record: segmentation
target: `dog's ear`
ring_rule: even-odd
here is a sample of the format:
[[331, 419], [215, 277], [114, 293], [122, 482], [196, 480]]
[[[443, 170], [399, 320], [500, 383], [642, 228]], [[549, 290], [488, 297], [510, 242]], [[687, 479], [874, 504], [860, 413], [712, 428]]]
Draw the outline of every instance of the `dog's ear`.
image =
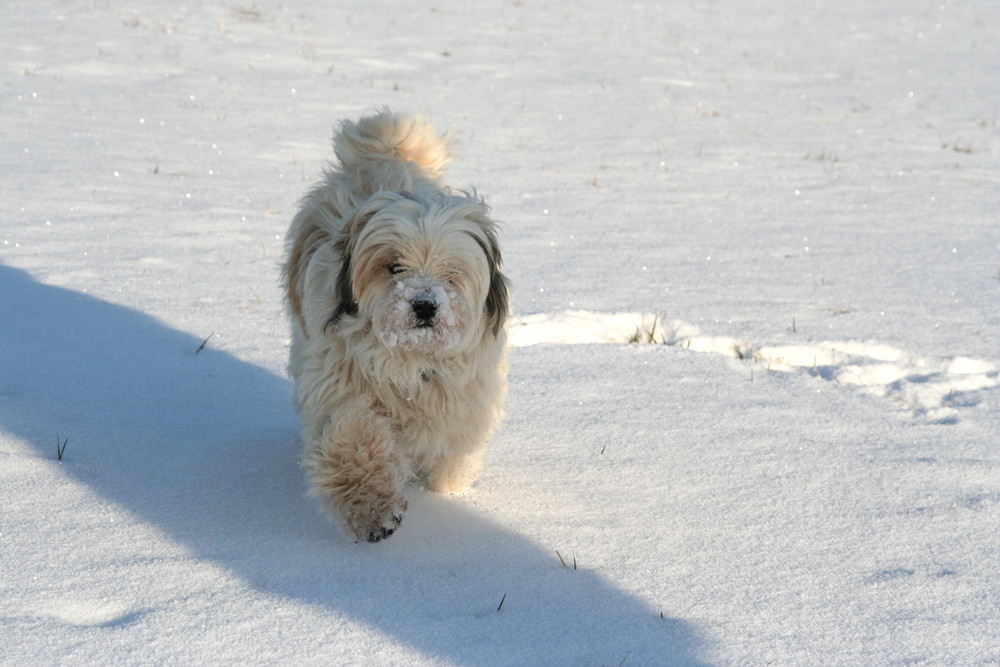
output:
[[498, 334], [505, 324], [509, 313], [509, 303], [510, 297], [508, 280], [502, 272], [502, 259], [495, 231], [492, 226], [484, 226], [483, 233], [484, 242], [479, 242], [487, 258], [489, 269], [489, 285], [484, 308], [487, 321], [494, 335]]
[[318, 213], [314, 211], [304, 211], [293, 223], [293, 232], [289, 237], [294, 239], [287, 253], [288, 258], [283, 269], [283, 273], [286, 290], [286, 296], [292, 316], [298, 320], [304, 336], [308, 339], [309, 335], [302, 308], [305, 276], [308, 265], [316, 249], [330, 238], [326, 230], [320, 223]]
[[336, 322], [344, 315], [357, 315], [358, 305], [354, 295], [351, 273], [352, 267], [352, 245], [347, 237], [342, 237], [336, 244], [335, 247], [341, 259], [339, 270], [335, 285], [335, 290], [337, 297], [337, 306], [328, 321], [327, 327]]
[[326, 324], [327, 328], [336, 323], [345, 315], [357, 315], [358, 305], [355, 293], [353, 277], [355, 254], [360, 236], [371, 218], [388, 203], [396, 200], [399, 196], [392, 193], [380, 192], [367, 201], [343, 226], [334, 246], [340, 264], [335, 286], [337, 305]]
[[334, 247], [340, 263], [335, 285], [335, 290], [337, 298], [337, 305], [326, 325], [328, 327], [337, 322], [345, 315], [356, 315], [358, 311], [358, 305], [355, 297], [352, 276], [353, 252], [358, 233], [355, 228], [363, 225], [367, 218], [362, 219], [356, 215], [349, 223], [345, 224]]
[[505, 325], [510, 312], [510, 294], [508, 281], [502, 271], [502, 259], [497, 234], [497, 224], [488, 217], [489, 208], [476, 192], [459, 194], [465, 197], [469, 205], [462, 209], [463, 217], [476, 223], [479, 229], [474, 233], [470, 233], [480, 247], [486, 257], [489, 275], [489, 282], [484, 307], [484, 316], [491, 331], [496, 336]]

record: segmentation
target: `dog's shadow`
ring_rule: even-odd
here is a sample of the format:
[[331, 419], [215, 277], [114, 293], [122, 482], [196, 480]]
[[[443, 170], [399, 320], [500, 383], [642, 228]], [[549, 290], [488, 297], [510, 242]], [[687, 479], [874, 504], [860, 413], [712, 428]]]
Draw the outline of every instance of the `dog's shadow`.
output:
[[169, 535], [201, 558], [216, 562], [265, 594], [296, 599], [344, 614], [437, 660], [473, 665], [561, 663], [615, 664], [630, 655], [630, 664], [693, 664], [700, 644], [695, 631], [684, 621], [664, 617], [592, 572], [562, 567], [550, 552], [472, 510], [466, 500], [412, 491], [409, 514], [399, 534], [379, 545], [357, 545], [342, 537], [304, 496], [304, 483], [297, 465], [297, 427], [288, 380], [208, 346], [197, 353], [201, 341], [138, 312], [69, 290], [38, 283], [25, 272], [0, 265], [0, 429], [34, 445], [37, 456], [56, 459], [56, 435], [66, 441], [64, 469], [79, 481]]

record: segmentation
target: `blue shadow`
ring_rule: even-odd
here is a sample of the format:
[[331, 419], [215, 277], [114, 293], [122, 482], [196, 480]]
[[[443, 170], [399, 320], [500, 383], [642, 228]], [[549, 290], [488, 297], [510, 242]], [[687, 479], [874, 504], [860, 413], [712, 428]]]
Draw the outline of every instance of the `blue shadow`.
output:
[[267, 595], [281, 596], [343, 613], [433, 658], [465, 665], [539, 664], [556, 655], [558, 664], [625, 664], [696, 665], [701, 642], [695, 629], [682, 620], [666, 618], [592, 572], [561, 567], [553, 554], [474, 511], [462, 500], [412, 491], [410, 511], [398, 535], [380, 545], [357, 545], [342, 537], [304, 496], [304, 483], [298, 467], [297, 421], [291, 407], [291, 385], [286, 379], [210, 347], [196, 353], [202, 340], [169, 327], [144, 314], [70, 290], [40, 284], [25, 272], [0, 265], [0, 428], [33, 445], [41, 457], [56, 459], [56, 437], [67, 440], [64, 468], [74, 478], [163, 531], [201, 557], [218, 563]]

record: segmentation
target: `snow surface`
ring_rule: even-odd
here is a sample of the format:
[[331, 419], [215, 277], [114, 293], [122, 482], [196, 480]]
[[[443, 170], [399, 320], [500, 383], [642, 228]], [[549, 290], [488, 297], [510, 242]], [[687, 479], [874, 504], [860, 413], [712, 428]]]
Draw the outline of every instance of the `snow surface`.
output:
[[[0, 664], [392, 664], [396, 665], [979, 664], [1000, 662], [1000, 315], [999, 4], [991, 0], [780, 2], [416, 1], [191, 3], [14, 0], [5, 4], [0, 33]], [[477, 186], [505, 224], [502, 242], [515, 297], [508, 418], [491, 443], [484, 475], [471, 491], [453, 497], [411, 491], [409, 512], [398, 533], [382, 545], [355, 544], [340, 535], [305, 496], [286, 365], [288, 331], [277, 281], [283, 234], [301, 196], [330, 157], [331, 125], [383, 106], [426, 114], [459, 142], [449, 182]]]

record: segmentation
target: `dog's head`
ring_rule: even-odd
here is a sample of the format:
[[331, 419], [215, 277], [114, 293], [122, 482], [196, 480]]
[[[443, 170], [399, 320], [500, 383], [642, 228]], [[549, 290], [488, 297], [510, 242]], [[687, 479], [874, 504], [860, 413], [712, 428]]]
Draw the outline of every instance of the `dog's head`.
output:
[[509, 295], [507, 280], [502, 273], [495, 223], [488, 217], [488, 207], [474, 194], [428, 189], [411, 193], [380, 192], [371, 197], [345, 226], [337, 243], [341, 263], [336, 283], [338, 305], [329, 322], [334, 324], [347, 314], [370, 320], [372, 330], [382, 345], [391, 350], [445, 355], [458, 353], [474, 345], [483, 335], [497, 336], [507, 319]]

